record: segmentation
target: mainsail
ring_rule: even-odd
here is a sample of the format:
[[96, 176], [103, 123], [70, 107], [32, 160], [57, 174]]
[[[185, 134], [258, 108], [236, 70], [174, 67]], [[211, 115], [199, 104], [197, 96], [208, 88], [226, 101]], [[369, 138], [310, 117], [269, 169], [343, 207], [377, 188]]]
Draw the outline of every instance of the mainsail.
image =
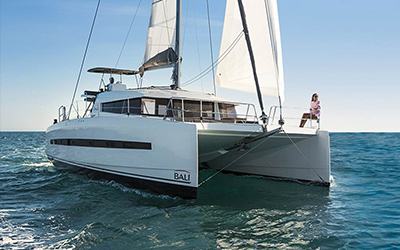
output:
[[176, 63], [178, 56], [174, 49], [176, 40], [175, 38], [176, 22], [176, 0], [152, 0], [152, 9], [148, 31], [146, 48], [144, 58], [144, 62], [140, 69], [142, 73], [147, 70], [172, 66], [172, 65]]
[[[263, 95], [276, 97], [280, 96], [283, 102], [284, 96], [284, 86], [281, 44], [278, 16], [277, 4], [276, 0], [242, 0], [245, 10], [251, 44], [253, 49], [260, 88]], [[219, 62], [216, 75], [216, 85], [220, 87], [246, 92], [255, 93], [256, 91], [248, 49], [244, 37], [239, 37], [243, 31], [241, 18], [237, 1], [233, 0], [227, 0], [226, 10], [220, 51]]]

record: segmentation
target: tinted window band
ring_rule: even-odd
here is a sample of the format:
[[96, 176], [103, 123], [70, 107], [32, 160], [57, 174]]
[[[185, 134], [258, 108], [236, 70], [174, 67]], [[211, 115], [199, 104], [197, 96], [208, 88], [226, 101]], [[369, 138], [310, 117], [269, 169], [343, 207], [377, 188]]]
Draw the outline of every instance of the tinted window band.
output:
[[92, 147], [109, 148], [132, 149], [139, 149], [150, 150], [153, 148], [152, 147], [151, 143], [142, 142], [126, 141], [105, 140], [85, 139], [51, 139], [50, 144], [69, 146]]

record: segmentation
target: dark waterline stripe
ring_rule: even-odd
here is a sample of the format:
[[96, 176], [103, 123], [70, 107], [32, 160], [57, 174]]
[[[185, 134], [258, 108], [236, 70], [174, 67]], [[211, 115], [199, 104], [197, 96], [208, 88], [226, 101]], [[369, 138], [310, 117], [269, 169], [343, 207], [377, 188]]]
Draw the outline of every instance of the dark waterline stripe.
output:
[[151, 143], [144, 142], [126, 141], [107, 140], [87, 139], [51, 139], [49, 144], [57, 145], [72, 146], [91, 147], [110, 148], [133, 149], [137, 149], [150, 150], [153, 148], [152, 147]]
[[[172, 181], [177, 183], [181, 183], [183, 182], [173, 180], [155, 177], [150, 177], [141, 175], [137, 175], [115, 171], [107, 169], [99, 168], [91, 166], [87, 166], [80, 164], [72, 162], [56, 159], [50, 156], [49, 158], [55, 166], [66, 167], [71, 167], [80, 169], [88, 173], [92, 173], [95, 178], [101, 179], [114, 180], [122, 184], [126, 184], [132, 187], [152, 191], [156, 193], [163, 194], [180, 197], [184, 199], [197, 199], [197, 187], [188, 186], [184, 185], [161, 182], [154, 179]], [[145, 177], [150, 178], [150, 180], [141, 178], [139, 177]], [[184, 182], [189, 184], [191, 182]], [[124, 175], [118, 174], [123, 173]], [[105, 172], [105, 170], [109, 172]]]
[[54, 161], [65, 163], [76, 167], [102, 172], [107, 174], [107, 172], [109, 173], [118, 175], [126, 177], [137, 177], [161, 180], [174, 182], [179, 183], [184, 183], [189, 184], [192, 182], [188, 181], [180, 181], [164, 178], [136, 174], [119, 171], [106, 168], [97, 167], [92, 165], [82, 164], [70, 161], [68, 161], [56, 158], [48, 155], [48, 159], [53, 162]]

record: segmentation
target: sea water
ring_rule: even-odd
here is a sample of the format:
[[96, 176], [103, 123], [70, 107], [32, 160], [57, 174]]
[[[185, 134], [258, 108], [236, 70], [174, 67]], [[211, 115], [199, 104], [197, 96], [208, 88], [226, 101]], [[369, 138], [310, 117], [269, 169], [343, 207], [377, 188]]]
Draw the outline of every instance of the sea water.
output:
[[[200, 187], [197, 200], [184, 200], [133, 189], [111, 181], [93, 180], [87, 176], [58, 170], [46, 159], [43, 132], [0, 132], [0, 249], [396, 249], [400, 249], [400, 133], [331, 133], [331, 154], [333, 185], [329, 188], [266, 179], [257, 177], [220, 174]], [[200, 173], [203, 179], [215, 172], [206, 170]]]

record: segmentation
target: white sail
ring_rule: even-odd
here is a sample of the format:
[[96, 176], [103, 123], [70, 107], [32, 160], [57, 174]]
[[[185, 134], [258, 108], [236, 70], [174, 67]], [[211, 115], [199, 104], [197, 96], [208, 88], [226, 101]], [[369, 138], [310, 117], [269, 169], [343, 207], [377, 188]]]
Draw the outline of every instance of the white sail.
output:
[[[284, 99], [284, 86], [281, 44], [278, 16], [277, 4], [276, 0], [243, 0], [244, 9], [253, 51], [255, 59], [256, 69], [262, 94], [266, 96], [278, 97], [280, 95], [283, 102]], [[237, 0], [227, 0], [226, 10], [220, 52], [219, 62], [216, 75], [216, 85], [220, 87], [237, 90], [243, 92], [256, 93], [256, 89], [254, 81], [253, 72], [245, 39], [243, 34], [237, 42], [237, 39], [243, 31], [243, 28]]]
[[141, 68], [142, 72], [146, 70], [170, 66], [177, 61], [177, 54], [174, 50], [175, 46], [176, 12], [176, 0], [152, 0], [152, 9], [148, 31], [146, 48], [144, 58], [144, 62]]

